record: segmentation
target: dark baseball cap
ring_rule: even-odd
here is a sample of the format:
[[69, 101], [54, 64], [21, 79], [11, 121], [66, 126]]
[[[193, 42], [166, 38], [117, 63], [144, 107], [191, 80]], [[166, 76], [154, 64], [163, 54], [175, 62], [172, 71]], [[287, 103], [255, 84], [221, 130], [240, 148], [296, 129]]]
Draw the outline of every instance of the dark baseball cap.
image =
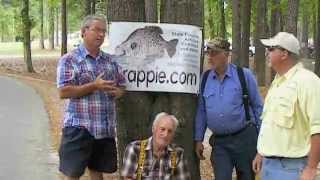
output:
[[215, 51], [229, 51], [230, 43], [226, 40], [220, 37], [217, 37], [209, 41], [208, 42], [206, 46], [206, 51], [210, 50]]

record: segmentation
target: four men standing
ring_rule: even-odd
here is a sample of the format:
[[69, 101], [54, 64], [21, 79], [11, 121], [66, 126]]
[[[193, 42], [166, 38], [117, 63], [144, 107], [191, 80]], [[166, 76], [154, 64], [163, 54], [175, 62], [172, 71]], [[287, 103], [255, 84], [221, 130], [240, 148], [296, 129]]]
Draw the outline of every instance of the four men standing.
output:
[[[289, 179], [313, 180], [316, 175], [316, 168], [320, 159], [320, 112], [317, 108], [317, 104], [320, 100], [320, 80], [315, 74], [302, 68], [298, 60], [300, 47], [298, 41], [292, 34], [280, 32], [274, 38], [262, 40], [268, 51], [268, 58], [272, 67], [277, 73], [266, 98], [262, 115], [262, 102], [254, 75], [248, 68], [240, 68], [228, 62], [230, 43], [220, 38], [216, 38], [208, 43], [206, 53], [211, 69], [203, 76], [195, 122], [195, 150], [198, 157], [204, 160], [202, 143], [207, 126], [213, 133], [209, 141], [213, 148], [211, 159], [216, 180], [231, 180], [234, 167], [239, 180], [253, 180], [256, 172], [261, 172], [261, 180]], [[123, 94], [125, 79], [118, 64], [107, 54], [99, 49], [105, 38], [106, 26], [106, 20], [99, 16], [89, 16], [84, 19], [81, 29], [81, 35], [84, 41], [78, 48], [63, 56], [59, 61], [57, 69], [57, 84], [60, 97], [66, 99], [63, 129], [59, 153], [60, 161], [60, 171], [64, 174], [66, 179], [79, 179], [87, 166], [92, 180], [102, 180], [102, 172], [112, 173], [117, 170], [117, 158], [115, 140], [115, 99]], [[121, 172], [122, 176], [128, 179], [135, 179], [139, 177], [145, 179], [190, 179], [182, 149], [171, 144], [178, 122], [174, 116], [161, 112], [155, 119], [152, 130], [153, 136], [144, 141], [136, 141], [128, 145], [124, 158], [124, 165]], [[141, 152], [144, 152], [143, 163], [141, 164]], [[260, 115], [263, 121], [261, 126]], [[257, 137], [259, 133], [258, 146]]]

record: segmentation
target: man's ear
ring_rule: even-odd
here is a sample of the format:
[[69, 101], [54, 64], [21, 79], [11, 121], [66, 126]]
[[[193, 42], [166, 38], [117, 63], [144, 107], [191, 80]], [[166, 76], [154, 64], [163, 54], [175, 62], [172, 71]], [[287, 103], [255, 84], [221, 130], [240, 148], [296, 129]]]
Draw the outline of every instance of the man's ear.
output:
[[282, 54], [281, 59], [287, 59], [289, 55], [289, 52], [287, 50], [283, 50], [285, 51], [282, 51]]
[[85, 28], [81, 28], [81, 33], [80, 31], [81, 35], [82, 39], [84, 36], [85, 30], [86, 32]]

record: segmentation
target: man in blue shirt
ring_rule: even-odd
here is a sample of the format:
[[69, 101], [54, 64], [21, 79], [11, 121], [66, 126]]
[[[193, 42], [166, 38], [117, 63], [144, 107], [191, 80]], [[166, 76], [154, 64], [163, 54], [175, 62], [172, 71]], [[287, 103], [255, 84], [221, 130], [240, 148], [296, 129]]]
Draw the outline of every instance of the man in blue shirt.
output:
[[262, 103], [255, 78], [251, 71], [247, 68], [243, 68], [244, 76], [249, 96], [249, 116], [247, 119], [243, 101], [243, 97], [242, 88], [237, 71], [237, 66], [228, 62], [229, 50], [230, 42], [220, 38], [216, 38], [208, 42], [206, 53], [211, 69], [206, 79], [201, 80], [206, 82], [203, 90], [199, 96], [199, 102], [195, 122], [195, 133], [194, 137], [195, 143], [195, 151], [200, 160], [204, 160], [203, 151], [204, 147], [202, 143], [207, 126], [214, 133], [210, 138], [209, 142], [213, 149], [211, 156], [211, 162], [213, 166], [215, 178], [217, 180], [231, 180], [233, 168], [235, 168], [239, 180], [254, 180], [254, 173], [251, 165], [256, 153], [256, 146], [258, 130], [261, 123], [260, 116], [262, 109]]

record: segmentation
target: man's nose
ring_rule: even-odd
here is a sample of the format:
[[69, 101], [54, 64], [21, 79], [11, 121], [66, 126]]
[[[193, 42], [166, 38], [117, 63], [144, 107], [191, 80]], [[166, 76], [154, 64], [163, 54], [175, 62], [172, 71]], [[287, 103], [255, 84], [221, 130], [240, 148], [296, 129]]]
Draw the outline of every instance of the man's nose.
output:
[[163, 131], [163, 137], [167, 137], [168, 135], [168, 131]]
[[105, 32], [101, 31], [100, 32], [99, 30], [98, 35], [102, 37], [105, 36]]

